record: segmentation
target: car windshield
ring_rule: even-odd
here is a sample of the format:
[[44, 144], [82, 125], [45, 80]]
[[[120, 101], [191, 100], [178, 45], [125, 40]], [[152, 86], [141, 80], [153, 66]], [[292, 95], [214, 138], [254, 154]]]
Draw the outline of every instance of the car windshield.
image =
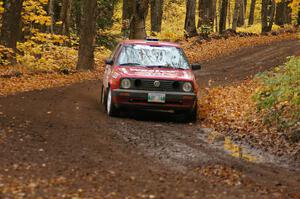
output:
[[168, 46], [159, 46], [139, 45], [125, 45], [122, 49], [118, 59], [118, 64], [121, 66], [134, 66], [153, 67], [168, 68], [185, 69], [189, 69], [189, 65], [187, 60], [182, 49], [176, 47]]

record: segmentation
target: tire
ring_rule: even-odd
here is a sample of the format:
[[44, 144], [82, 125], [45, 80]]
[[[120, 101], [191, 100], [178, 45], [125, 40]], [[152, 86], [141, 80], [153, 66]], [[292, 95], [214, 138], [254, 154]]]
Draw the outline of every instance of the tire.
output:
[[105, 107], [106, 103], [106, 98], [104, 90], [104, 86], [102, 85], [101, 87], [100, 100], [101, 105]]
[[115, 117], [119, 115], [119, 111], [118, 110], [115, 106], [112, 101], [112, 97], [111, 90], [112, 89], [108, 88], [106, 100], [106, 111], [108, 116]]
[[197, 105], [195, 108], [187, 113], [186, 112], [186, 116], [187, 122], [196, 122], [197, 120]]

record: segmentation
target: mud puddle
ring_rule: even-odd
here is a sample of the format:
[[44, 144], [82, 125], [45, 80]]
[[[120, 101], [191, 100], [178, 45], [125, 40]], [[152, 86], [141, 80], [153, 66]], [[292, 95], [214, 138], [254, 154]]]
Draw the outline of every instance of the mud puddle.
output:
[[262, 162], [262, 157], [258, 154], [254, 154], [253, 151], [247, 150], [244, 146], [236, 144], [229, 138], [227, 137], [225, 137], [223, 145], [223, 149], [230, 155], [237, 158], [252, 162]]
[[233, 157], [236, 158], [246, 161], [259, 164], [261, 163], [268, 164], [272, 164], [287, 168], [291, 166], [289, 164], [287, 159], [282, 157], [278, 157], [257, 148], [254, 148], [250, 146], [245, 143], [237, 142], [233, 140], [228, 136], [224, 136], [224, 135], [220, 133], [208, 128], [203, 128], [205, 129], [202, 129], [204, 133], [198, 135], [198, 138], [207, 143], [213, 148], [223, 151], [224, 153]]

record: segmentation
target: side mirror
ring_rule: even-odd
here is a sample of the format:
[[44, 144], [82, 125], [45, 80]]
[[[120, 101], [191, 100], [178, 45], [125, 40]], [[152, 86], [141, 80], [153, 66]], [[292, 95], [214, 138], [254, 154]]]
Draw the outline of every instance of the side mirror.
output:
[[108, 58], [110, 59], [106, 59], [105, 62], [106, 65], [113, 65], [113, 63], [114, 63], [112, 59]]
[[201, 70], [202, 66], [199, 64], [193, 64], [191, 65], [192, 69], [193, 70]]

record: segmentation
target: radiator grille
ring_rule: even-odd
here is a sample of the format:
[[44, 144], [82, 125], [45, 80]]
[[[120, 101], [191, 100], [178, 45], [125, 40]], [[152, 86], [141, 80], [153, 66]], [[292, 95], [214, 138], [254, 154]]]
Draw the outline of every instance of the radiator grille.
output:
[[[155, 91], [159, 91], [178, 92], [183, 92], [182, 87], [183, 82], [176, 81], [172, 80], [166, 80], [148, 79], [131, 79], [132, 87], [133, 89], [140, 90]], [[155, 85], [155, 81], [159, 81], [159, 87], [156, 87]]]

